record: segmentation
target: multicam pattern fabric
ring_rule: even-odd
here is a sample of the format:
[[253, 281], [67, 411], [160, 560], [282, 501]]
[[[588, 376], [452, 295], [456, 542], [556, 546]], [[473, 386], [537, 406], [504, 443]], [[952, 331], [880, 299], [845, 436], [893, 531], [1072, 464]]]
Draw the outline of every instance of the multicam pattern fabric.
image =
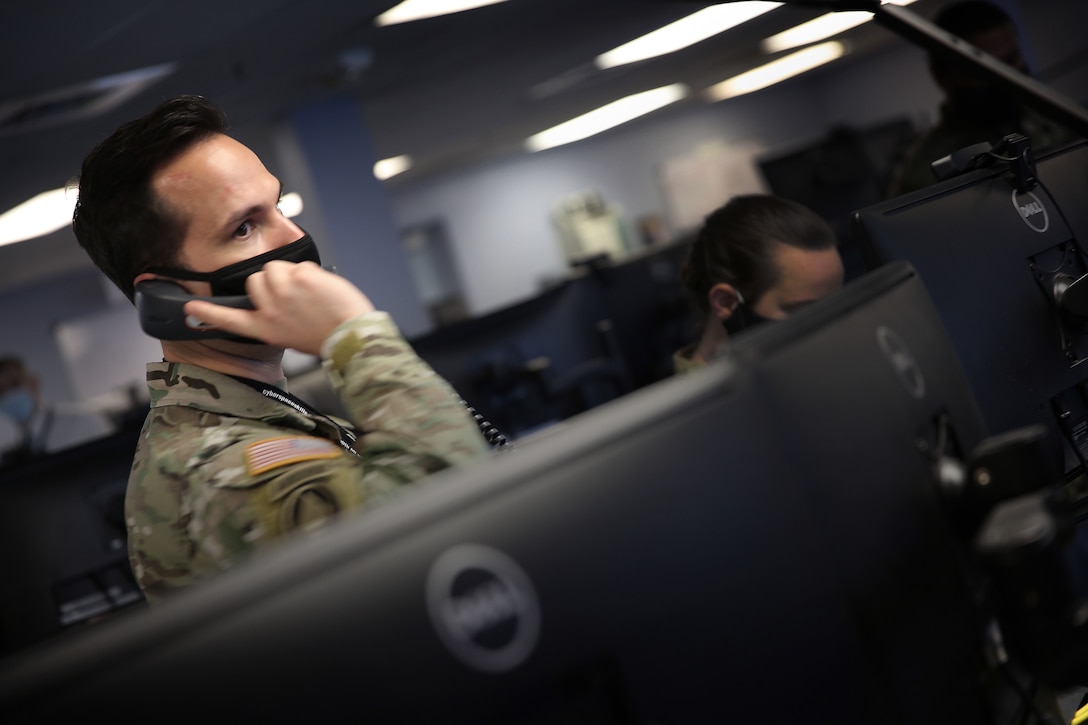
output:
[[135, 455], [125, 503], [131, 566], [148, 600], [153, 603], [224, 570], [292, 533], [320, 527], [338, 512], [372, 505], [399, 487], [434, 472], [481, 457], [489, 450], [475, 423], [446, 382], [415, 355], [386, 314], [375, 311], [344, 324], [325, 342], [324, 364], [356, 428], [358, 457], [340, 448], [340, 432], [330, 419], [297, 411], [232, 378], [198, 366], [168, 362], [148, 364], [147, 377], [152, 402]]
[[693, 359], [693, 355], [698, 343], [693, 343], [674, 352], [672, 359], [675, 374], [684, 374], [696, 369], [704, 368], [704, 364]]

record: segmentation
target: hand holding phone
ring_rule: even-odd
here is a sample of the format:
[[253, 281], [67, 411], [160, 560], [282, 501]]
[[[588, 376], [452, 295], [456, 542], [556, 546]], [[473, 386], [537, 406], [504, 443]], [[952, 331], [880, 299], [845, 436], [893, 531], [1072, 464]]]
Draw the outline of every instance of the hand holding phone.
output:
[[375, 309], [369, 299], [351, 282], [310, 262], [269, 261], [262, 269], [246, 278], [246, 289], [251, 306], [222, 305], [220, 297], [189, 299], [183, 307], [187, 327], [194, 327], [193, 318], [198, 319], [219, 335], [226, 334], [315, 355], [319, 353], [325, 340], [339, 324]]
[[216, 297], [200, 297], [192, 295], [181, 285], [164, 279], [151, 279], [136, 284], [134, 300], [141, 327], [149, 335], [161, 340], [228, 339], [240, 339], [237, 335], [226, 331], [207, 327], [186, 315], [184, 308], [187, 303], [194, 300], [205, 300], [215, 304], [238, 309], [254, 309], [252, 301], [246, 296]]

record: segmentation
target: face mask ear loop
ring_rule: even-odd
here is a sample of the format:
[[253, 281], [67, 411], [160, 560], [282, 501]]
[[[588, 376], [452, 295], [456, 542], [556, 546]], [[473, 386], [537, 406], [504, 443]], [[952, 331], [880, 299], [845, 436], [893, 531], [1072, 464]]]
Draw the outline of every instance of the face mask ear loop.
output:
[[[303, 237], [285, 246], [271, 250], [251, 258], [242, 260], [210, 272], [201, 272], [157, 266], [147, 268], [147, 272], [182, 280], [208, 282], [213, 285], [213, 294], [234, 294], [234, 292], [217, 291], [216, 287], [240, 273], [243, 279], [261, 267], [265, 262], [277, 259], [286, 259], [290, 261], [302, 261], [297, 257], [320, 263], [320, 256], [312, 238], [305, 231]], [[240, 291], [236, 294], [245, 294]]]
[[722, 326], [729, 335], [735, 335], [748, 326], [745, 320], [745, 310], [741, 308], [746, 304], [743, 295], [739, 289], [734, 287], [736, 299], [736, 303], [729, 317], [721, 322]]

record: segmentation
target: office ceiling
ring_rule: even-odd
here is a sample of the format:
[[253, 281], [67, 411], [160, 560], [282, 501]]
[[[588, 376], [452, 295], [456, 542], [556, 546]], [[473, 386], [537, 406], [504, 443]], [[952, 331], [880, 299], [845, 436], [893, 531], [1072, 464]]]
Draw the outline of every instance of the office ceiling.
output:
[[[112, 129], [175, 93], [200, 93], [220, 103], [229, 114], [237, 136], [280, 119], [295, 105], [346, 92], [359, 97], [378, 158], [410, 153], [417, 165], [396, 184], [518, 151], [526, 137], [624, 95], [680, 81], [698, 90], [767, 60], [758, 53], [758, 40], [821, 13], [805, 6], [781, 7], [736, 29], [672, 55], [600, 72], [592, 64], [596, 55], [712, 3], [705, 0], [514, 0], [445, 17], [375, 28], [373, 18], [396, 3], [392, 0], [113, 0], [97, 3], [57, 0], [31, 3], [1, 0], [0, 46], [9, 60], [0, 79], [0, 212], [75, 176], [85, 153]], [[71, 271], [86, 264], [68, 229], [46, 238], [0, 248], [0, 291]], [[97, 80], [148, 67], [171, 71], [106, 110], [90, 113], [111, 94], [91, 85]], [[871, 23], [849, 32], [855, 58], [901, 40]], [[913, 7], [923, 14], [931, 0], [921, 0]]]

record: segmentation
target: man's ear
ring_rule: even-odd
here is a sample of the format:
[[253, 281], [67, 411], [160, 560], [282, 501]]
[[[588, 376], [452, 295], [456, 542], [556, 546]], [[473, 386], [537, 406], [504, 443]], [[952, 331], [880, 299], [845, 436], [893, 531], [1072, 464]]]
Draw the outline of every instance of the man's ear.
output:
[[724, 321], [730, 318], [740, 301], [741, 297], [737, 289], [726, 283], [718, 283], [711, 287], [708, 293], [709, 312], [720, 321]]
[[195, 289], [192, 282], [185, 280], [179, 280], [162, 275], [149, 272], [145, 272], [138, 275], [133, 282], [134, 287], [142, 282], [159, 279], [172, 283], [185, 290], [190, 294], [195, 295], [204, 295], [208, 294], [205, 290]]
[[133, 285], [134, 287], [143, 281], [147, 281], [160, 278], [160, 276], [153, 273], [145, 272], [138, 275], [133, 281]]

